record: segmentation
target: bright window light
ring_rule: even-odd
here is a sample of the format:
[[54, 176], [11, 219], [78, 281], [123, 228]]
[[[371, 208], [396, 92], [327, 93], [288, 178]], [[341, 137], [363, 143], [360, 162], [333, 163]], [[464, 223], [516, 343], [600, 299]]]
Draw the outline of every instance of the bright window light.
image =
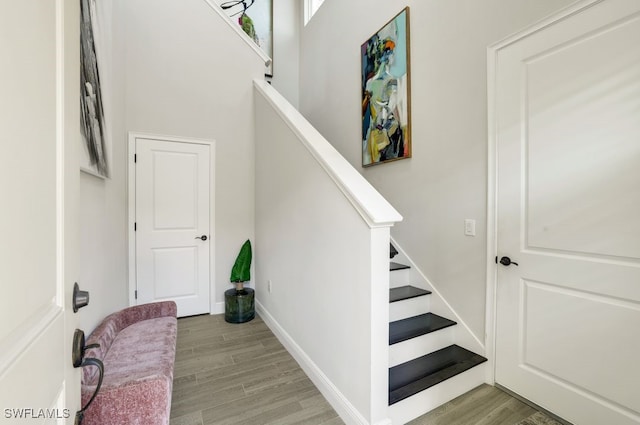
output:
[[305, 0], [304, 5], [305, 5], [305, 9], [304, 13], [305, 17], [305, 25], [307, 24], [312, 17], [322, 4], [325, 0]]

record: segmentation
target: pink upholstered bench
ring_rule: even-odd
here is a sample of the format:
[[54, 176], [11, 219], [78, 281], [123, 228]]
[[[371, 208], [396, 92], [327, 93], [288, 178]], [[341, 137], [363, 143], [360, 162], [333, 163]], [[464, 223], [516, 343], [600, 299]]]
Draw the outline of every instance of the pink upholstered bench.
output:
[[[99, 358], [104, 364], [104, 377], [100, 391], [85, 413], [82, 425], [123, 425], [127, 424], [152, 425], [169, 424], [177, 331], [176, 306], [174, 302], [161, 302], [130, 307], [110, 315], [90, 334], [86, 341], [87, 345], [98, 343], [100, 347], [87, 349], [84, 358]], [[97, 367], [84, 367], [82, 378], [82, 402], [84, 406], [94, 393], [98, 381], [99, 373]]]

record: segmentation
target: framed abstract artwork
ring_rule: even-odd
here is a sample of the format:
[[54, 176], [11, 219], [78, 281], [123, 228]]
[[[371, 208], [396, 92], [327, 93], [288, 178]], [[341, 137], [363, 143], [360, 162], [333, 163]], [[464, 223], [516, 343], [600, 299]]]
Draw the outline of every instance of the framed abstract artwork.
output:
[[366, 167], [382, 163], [411, 157], [410, 77], [409, 20], [409, 7], [406, 7], [364, 43], [361, 47], [362, 115], [362, 165]]
[[95, 0], [80, 0], [81, 21], [80, 30], [81, 100], [81, 127], [84, 144], [80, 160], [80, 167], [83, 172], [102, 178], [109, 178], [109, 141], [106, 128], [101, 77], [98, 65], [98, 49], [100, 32], [97, 28], [97, 20], [98, 10]]

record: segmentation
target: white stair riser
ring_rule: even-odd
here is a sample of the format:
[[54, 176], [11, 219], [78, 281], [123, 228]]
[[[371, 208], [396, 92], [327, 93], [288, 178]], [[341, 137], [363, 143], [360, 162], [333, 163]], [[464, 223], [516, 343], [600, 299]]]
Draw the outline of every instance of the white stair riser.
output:
[[423, 314], [430, 312], [430, 295], [426, 295], [395, 302], [389, 304], [389, 321], [391, 322]]
[[389, 368], [452, 345], [454, 343], [455, 331], [455, 326], [452, 326], [424, 335], [391, 345], [389, 348]]
[[402, 425], [469, 391], [485, 382], [485, 374], [486, 362], [442, 382], [441, 383], [401, 401], [389, 406], [389, 416], [393, 425]]
[[390, 271], [390, 288], [405, 286], [410, 284], [410, 273], [409, 269], [401, 269], [403, 270]]

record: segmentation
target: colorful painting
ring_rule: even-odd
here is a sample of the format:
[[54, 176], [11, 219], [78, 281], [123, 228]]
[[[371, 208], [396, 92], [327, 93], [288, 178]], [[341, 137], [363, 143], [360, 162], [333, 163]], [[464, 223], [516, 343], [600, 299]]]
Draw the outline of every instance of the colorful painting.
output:
[[407, 7], [364, 43], [361, 47], [362, 81], [362, 165], [366, 167], [382, 163], [411, 157], [410, 112], [409, 8]]
[[[227, 0], [229, 1], [216, 0], [219, 4], [221, 8], [227, 12], [228, 16], [235, 20], [237, 17], [237, 22], [243, 30], [270, 58], [273, 58], [273, 48], [272, 44], [273, 32], [273, 9], [272, 0]], [[273, 74], [273, 67], [271, 63], [267, 68], [266, 74]]]

